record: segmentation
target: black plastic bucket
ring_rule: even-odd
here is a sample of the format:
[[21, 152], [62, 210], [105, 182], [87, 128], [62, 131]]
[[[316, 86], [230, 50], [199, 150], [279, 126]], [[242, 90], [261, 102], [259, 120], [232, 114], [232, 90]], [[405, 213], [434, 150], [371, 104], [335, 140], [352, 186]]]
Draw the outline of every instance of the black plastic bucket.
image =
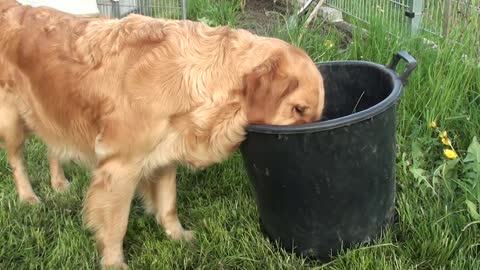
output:
[[[387, 66], [365, 61], [342, 61], [318, 63], [318, 67], [324, 78], [326, 104], [322, 121], [309, 124], [286, 126], [252, 125], [247, 128], [247, 138], [240, 147], [244, 162], [254, 193], [263, 232], [272, 240], [277, 240], [287, 250], [304, 256], [327, 260], [341, 249], [376, 238], [393, 217], [395, 192], [395, 104], [400, 98], [403, 86], [416, 65], [416, 60], [405, 51], [395, 53], [391, 63]], [[408, 62], [401, 76], [394, 71], [401, 58]]]

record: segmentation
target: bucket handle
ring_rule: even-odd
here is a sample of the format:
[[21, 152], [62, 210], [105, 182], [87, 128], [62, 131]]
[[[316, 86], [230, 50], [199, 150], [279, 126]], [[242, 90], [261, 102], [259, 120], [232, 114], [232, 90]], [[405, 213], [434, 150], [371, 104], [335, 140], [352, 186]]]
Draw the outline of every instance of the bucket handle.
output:
[[407, 62], [407, 63], [406, 67], [404, 71], [399, 77], [403, 84], [406, 84], [410, 75], [412, 72], [416, 67], [417, 63], [416, 59], [412, 56], [411, 56], [407, 51], [403, 50], [397, 52], [393, 54], [392, 61], [386, 67], [395, 71], [396, 68], [400, 60], [402, 59]]

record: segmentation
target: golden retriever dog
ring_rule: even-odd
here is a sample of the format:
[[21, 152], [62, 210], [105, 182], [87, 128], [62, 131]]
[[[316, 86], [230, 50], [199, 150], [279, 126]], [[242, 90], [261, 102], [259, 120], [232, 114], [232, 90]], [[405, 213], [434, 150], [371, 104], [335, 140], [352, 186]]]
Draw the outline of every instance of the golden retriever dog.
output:
[[81, 18], [46, 7], [23, 6], [12, 0], [0, 0], [0, 135], [13, 171], [18, 194], [22, 201], [37, 202], [37, 198], [24, 171], [22, 147], [26, 132], [33, 132], [49, 147], [51, 182], [55, 189], [64, 190], [67, 185], [59, 160], [82, 160], [92, 171], [92, 177], [84, 202], [84, 222], [94, 233], [101, 257], [101, 267], [112, 266], [126, 268], [122, 246], [126, 230], [131, 202], [136, 192], [142, 197], [146, 208], [156, 219], [171, 239], [193, 239], [193, 233], [183, 228], [177, 216], [176, 205], [176, 168], [178, 164], [186, 164], [198, 169], [223, 161], [244, 139], [246, 125], [256, 123], [282, 125], [305, 123], [319, 120], [324, 106], [323, 80], [316, 66], [304, 51], [278, 39], [257, 36], [249, 32], [225, 27], [210, 27], [199, 22], [158, 19], [136, 15], [131, 15], [122, 19]]

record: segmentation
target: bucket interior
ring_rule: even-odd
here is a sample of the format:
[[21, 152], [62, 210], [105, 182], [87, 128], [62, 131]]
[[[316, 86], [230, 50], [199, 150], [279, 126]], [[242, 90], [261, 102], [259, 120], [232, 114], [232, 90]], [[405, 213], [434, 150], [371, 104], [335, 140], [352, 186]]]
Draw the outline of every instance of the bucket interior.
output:
[[386, 99], [392, 92], [395, 87], [390, 74], [374, 65], [367, 65], [363, 63], [347, 62], [342, 64], [320, 64], [318, 67], [324, 78], [325, 96], [325, 106], [322, 121], [334, 119], [350, 115], [371, 108]]

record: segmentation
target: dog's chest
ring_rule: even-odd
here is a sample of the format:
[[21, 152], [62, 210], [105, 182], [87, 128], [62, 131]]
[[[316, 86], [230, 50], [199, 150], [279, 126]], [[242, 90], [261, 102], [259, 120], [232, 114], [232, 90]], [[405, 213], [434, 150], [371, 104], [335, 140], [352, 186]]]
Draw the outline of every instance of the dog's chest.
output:
[[206, 136], [204, 132], [196, 133], [196, 126], [191, 126], [191, 129], [178, 131], [180, 130], [171, 127], [165, 132], [160, 141], [154, 148], [152, 152], [144, 159], [144, 165], [147, 170], [165, 166], [174, 163], [179, 163], [188, 165], [195, 168], [203, 168], [222, 161], [228, 157], [238, 146], [244, 139], [244, 119], [243, 115], [234, 114], [229, 117], [227, 116], [223, 119], [215, 119], [219, 122], [210, 129]]

